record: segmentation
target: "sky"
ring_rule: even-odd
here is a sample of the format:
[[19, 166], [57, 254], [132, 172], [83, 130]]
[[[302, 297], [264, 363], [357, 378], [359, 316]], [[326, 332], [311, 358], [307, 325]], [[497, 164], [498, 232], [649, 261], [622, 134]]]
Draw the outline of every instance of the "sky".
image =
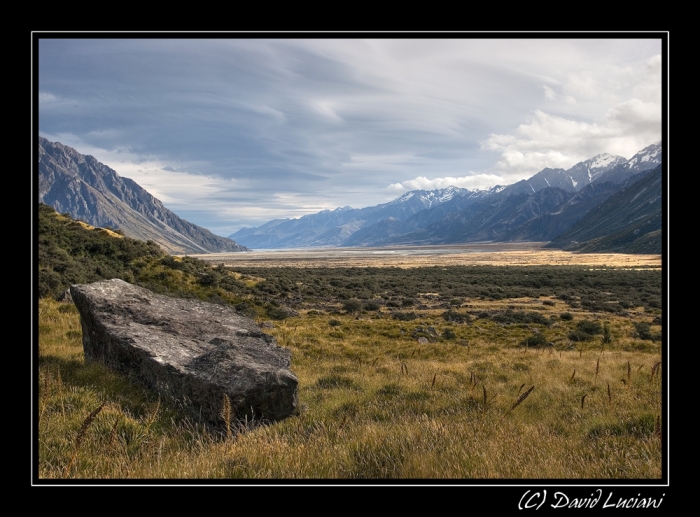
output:
[[662, 139], [662, 39], [657, 34], [642, 38], [600, 37], [479, 37], [467, 34], [457, 38], [420, 34], [402, 38], [381, 37], [367, 39], [348, 34], [305, 38], [298, 34], [274, 39], [261, 34], [249, 37], [233, 34], [226, 38], [136, 38], [131, 34], [112, 39], [41, 37], [38, 42], [39, 135], [92, 156], [142, 186], [180, 217], [223, 236], [275, 219], [292, 218], [344, 206], [359, 208], [385, 203], [411, 190], [448, 187], [479, 188], [511, 184], [549, 167], [567, 168], [604, 152], [631, 158], [636, 152]]

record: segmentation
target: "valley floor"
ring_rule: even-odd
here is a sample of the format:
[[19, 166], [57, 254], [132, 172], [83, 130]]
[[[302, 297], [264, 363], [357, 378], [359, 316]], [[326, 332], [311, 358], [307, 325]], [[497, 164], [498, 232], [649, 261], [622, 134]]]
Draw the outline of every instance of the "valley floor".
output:
[[544, 242], [521, 242], [516, 243], [476, 243], [456, 245], [367, 248], [319, 248], [276, 250], [265, 250], [241, 253], [216, 253], [190, 256], [214, 263], [242, 267], [383, 267], [410, 267], [472, 265], [579, 265], [621, 267], [661, 267], [662, 255], [603, 253], [582, 254], [543, 248]]

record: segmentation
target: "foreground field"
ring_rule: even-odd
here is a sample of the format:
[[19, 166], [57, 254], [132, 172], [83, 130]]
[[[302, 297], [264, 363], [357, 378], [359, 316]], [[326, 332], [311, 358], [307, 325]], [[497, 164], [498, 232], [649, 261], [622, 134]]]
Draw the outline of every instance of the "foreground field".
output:
[[[607, 283], [614, 311], [599, 311], [584, 307], [585, 290], [555, 297], [530, 286], [531, 296], [516, 298], [490, 291], [479, 297], [454, 299], [428, 292], [409, 300], [397, 291], [361, 301], [348, 297], [346, 288], [385, 287], [383, 278], [349, 279], [345, 286], [330, 276], [328, 297], [305, 297], [303, 289], [288, 291], [285, 278], [273, 279], [269, 270], [245, 270], [237, 275], [256, 286], [271, 284], [267, 294], [276, 305], [296, 303], [292, 316], [275, 321], [268, 331], [293, 352], [292, 368], [299, 378], [299, 412], [279, 423], [233, 422], [228, 436], [210, 434], [163, 401], [96, 364], [84, 364], [79, 318], [74, 306], [44, 299], [39, 302], [39, 478], [334, 479], [660, 479], [662, 475], [662, 396], [663, 372], [659, 298], [646, 293], [659, 289], [660, 271], [621, 272], [617, 288], [611, 272], [588, 273], [593, 284]], [[630, 277], [638, 284], [628, 300], [622, 295], [631, 289]], [[303, 282], [315, 282], [314, 271], [307, 271]], [[607, 298], [591, 308], [612, 305]], [[648, 306], [636, 305], [635, 299], [648, 300]]]

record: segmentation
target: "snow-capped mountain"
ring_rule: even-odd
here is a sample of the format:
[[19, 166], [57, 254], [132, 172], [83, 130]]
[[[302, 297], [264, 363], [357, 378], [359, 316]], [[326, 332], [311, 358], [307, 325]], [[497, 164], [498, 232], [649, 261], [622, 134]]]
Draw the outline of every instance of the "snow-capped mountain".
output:
[[297, 219], [275, 220], [259, 227], [242, 229], [228, 237], [250, 248], [284, 248], [326, 246], [379, 246], [395, 244], [428, 244], [455, 243], [488, 240], [548, 240], [569, 229], [589, 211], [619, 190], [629, 177], [661, 164], [662, 145], [658, 143], [645, 148], [629, 160], [606, 153], [578, 163], [568, 170], [545, 168], [530, 178], [508, 186], [496, 186], [486, 189], [468, 189], [451, 186], [444, 189], [410, 191], [385, 204], [359, 209], [344, 207], [308, 215]]
[[[410, 191], [387, 203], [360, 209], [344, 207], [333, 210], [325, 210], [296, 219], [278, 220], [271, 221], [257, 228], [244, 228], [228, 237], [254, 249], [292, 248], [322, 246], [342, 246], [351, 234], [361, 229], [391, 218], [403, 223], [416, 214], [437, 209], [442, 206], [451, 205], [441, 216], [450, 211], [463, 209], [466, 203], [489, 195], [502, 187], [497, 186], [487, 189], [468, 189], [451, 186], [444, 189], [430, 191], [422, 190]], [[408, 229], [416, 227], [410, 225]]]
[[637, 153], [623, 164], [618, 165], [599, 177], [597, 181], [611, 181], [614, 183], [621, 183], [630, 177], [642, 171], [651, 169], [662, 163], [662, 147], [661, 142], [658, 142], [646, 147]]
[[592, 158], [578, 163], [567, 170], [560, 168], [546, 168], [528, 179], [520, 181], [506, 188], [510, 194], [522, 193], [531, 194], [548, 187], [559, 188], [571, 192], [579, 191], [609, 171], [626, 163], [626, 159], [620, 156], [603, 153]]
[[579, 163], [568, 169], [565, 173], [570, 179], [574, 188], [578, 191], [590, 184], [603, 174], [611, 170], [615, 167], [624, 164], [628, 161], [624, 157], [604, 153], [585, 161]]

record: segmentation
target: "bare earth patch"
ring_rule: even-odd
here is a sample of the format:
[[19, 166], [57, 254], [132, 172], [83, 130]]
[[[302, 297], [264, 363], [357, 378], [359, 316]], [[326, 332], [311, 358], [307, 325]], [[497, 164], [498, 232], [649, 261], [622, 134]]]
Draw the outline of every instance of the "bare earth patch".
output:
[[218, 253], [192, 256], [212, 263], [248, 267], [297, 267], [306, 268], [329, 267], [396, 267], [405, 268], [441, 265], [447, 266], [464, 265], [500, 265], [504, 266], [531, 265], [586, 265], [596, 267], [661, 267], [663, 255], [650, 255], [607, 253], [584, 254], [541, 248], [546, 243], [528, 242], [524, 243], [483, 243], [455, 245], [366, 248], [317, 248], [311, 249], [258, 251], [238, 253]]

